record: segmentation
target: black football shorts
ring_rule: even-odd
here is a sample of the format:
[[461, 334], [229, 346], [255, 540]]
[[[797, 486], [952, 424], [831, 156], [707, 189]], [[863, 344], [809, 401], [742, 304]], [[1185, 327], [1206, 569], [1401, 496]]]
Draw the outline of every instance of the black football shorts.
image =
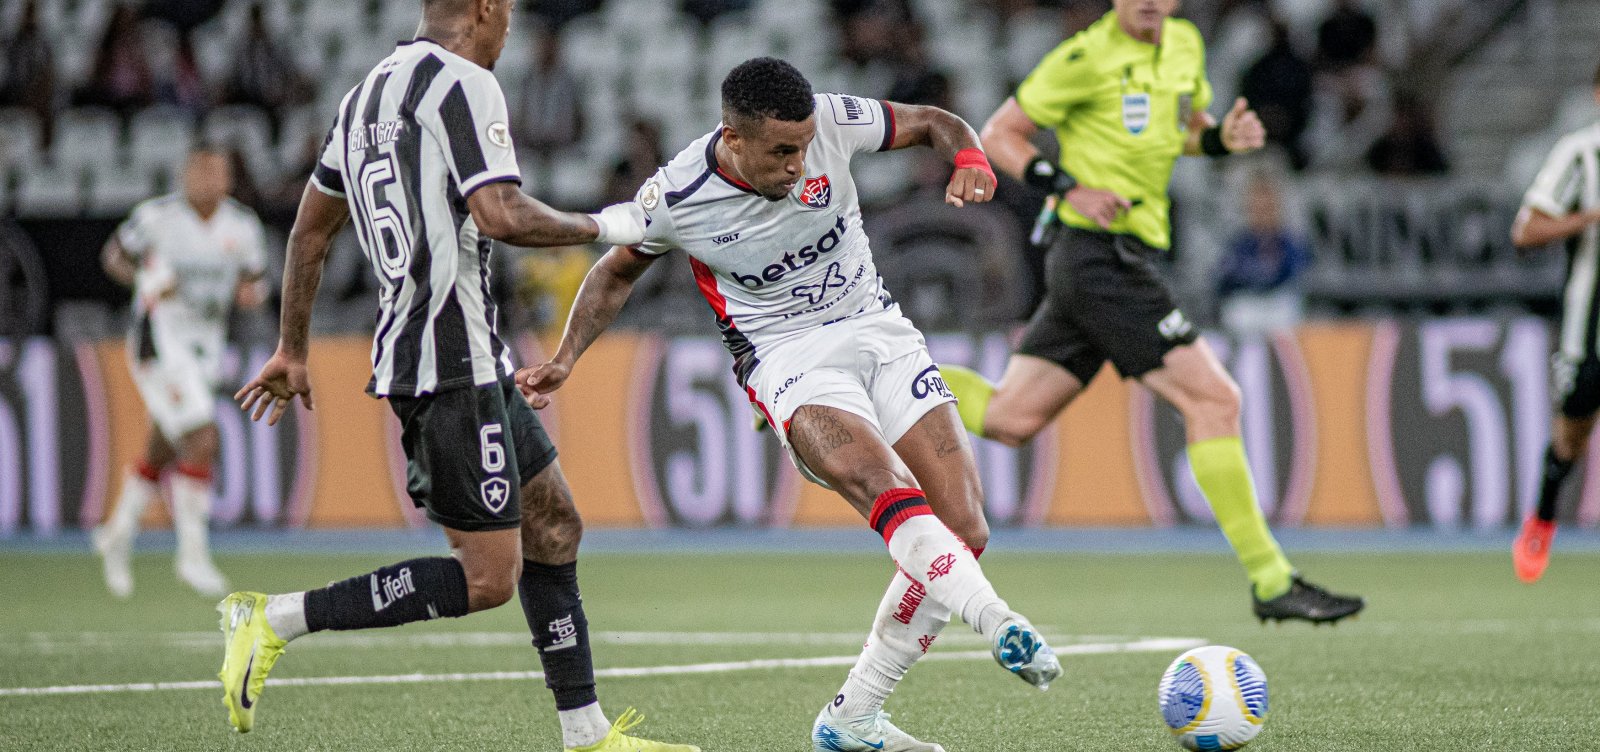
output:
[[520, 524], [520, 486], [556, 460], [556, 450], [533, 410], [524, 402], [509, 376], [496, 384], [457, 389], [416, 397], [389, 397], [389, 403], [402, 424], [402, 444], [407, 460], [408, 491], [415, 505], [426, 510], [428, 517], [444, 527], [465, 531], [483, 531], [513, 528]]
[[1179, 309], [1154, 263], [1162, 252], [1132, 236], [1064, 227], [1045, 257], [1045, 297], [1024, 330], [1019, 353], [1056, 362], [1086, 385], [1108, 359], [1124, 378], [1137, 378], [1163, 365], [1164, 355], [1175, 347], [1195, 343], [1199, 333]]

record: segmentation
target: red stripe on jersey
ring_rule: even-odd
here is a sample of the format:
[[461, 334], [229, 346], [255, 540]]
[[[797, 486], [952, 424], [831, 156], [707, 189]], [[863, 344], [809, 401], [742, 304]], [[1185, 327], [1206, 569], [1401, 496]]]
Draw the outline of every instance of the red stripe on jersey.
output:
[[[776, 430], [777, 425], [766, 406], [760, 401], [754, 389], [747, 385], [745, 389], [752, 404], [755, 405], [766, 420], [769, 426], [772, 426]], [[785, 431], [787, 431], [787, 423], [784, 424]]]
[[720, 293], [717, 280], [713, 272], [704, 263], [697, 259], [691, 259], [691, 265], [698, 287], [702, 294], [717, 316], [719, 320], [727, 320], [732, 323], [727, 314], [727, 299]]
[[731, 184], [743, 190], [754, 193], [755, 191], [751, 185], [725, 171], [721, 166], [717, 166], [715, 170], [718, 175]]

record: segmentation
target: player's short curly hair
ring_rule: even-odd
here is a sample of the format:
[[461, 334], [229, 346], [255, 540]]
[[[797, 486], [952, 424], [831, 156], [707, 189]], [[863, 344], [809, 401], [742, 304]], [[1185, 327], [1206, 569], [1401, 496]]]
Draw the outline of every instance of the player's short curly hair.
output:
[[722, 83], [721, 90], [724, 121], [736, 127], [744, 123], [752, 123], [764, 118], [795, 122], [804, 120], [811, 115], [814, 108], [814, 95], [811, 85], [801, 72], [784, 60], [771, 57], [759, 57], [745, 61], [731, 70]]

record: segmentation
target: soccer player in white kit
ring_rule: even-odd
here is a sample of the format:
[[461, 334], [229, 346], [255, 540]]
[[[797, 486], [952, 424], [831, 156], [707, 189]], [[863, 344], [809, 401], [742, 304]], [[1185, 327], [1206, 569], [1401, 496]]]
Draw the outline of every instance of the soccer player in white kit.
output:
[[225, 347], [228, 315], [236, 308], [257, 308], [264, 299], [265, 256], [262, 225], [254, 212], [229, 197], [233, 182], [228, 154], [203, 144], [189, 154], [181, 192], [140, 203], [107, 243], [102, 256], [107, 274], [135, 290], [134, 309], [127, 345], [131, 371], [152, 422], [146, 454], [126, 472], [118, 502], [107, 521], [93, 532], [92, 541], [103, 559], [107, 586], [118, 598], [132, 595], [131, 546], [146, 505], [159, 494], [162, 475], [170, 466], [170, 505], [177, 539], [176, 574], [182, 581], [206, 596], [226, 594], [228, 583], [213, 563], [207, 542], [213, 467], [219, 443], [214, 414], [221, 359]]
[[550, 362], [518, 373], [518, 385], [537, 408], [564, 382], [577, 359], [615, 317], [639, 276], [660, 256], [677, 248], [689, 254], [694, 274], [732, 356], [736, 377], [806, 478], [837, 491], [883, 536], [898, 569], [876, 615], [867, 645], [838, 695], [821, 711], [812, 728], [811, 747], [836, 752], [941, 752], [942, 746], [919, 741], [889, 723], [883, 702], [955, 613], [989, 640], [998, 663], [1042, 690], [1062, 671], [1055, 656], [1032, 625], [1000, 599], [976, 562], [989, 538], [975, 461], [954, 405], [920, 334], [883, 287], [868, 246], [850, 167], [856, 153], [927, 145], [955, 163], [946, 201], [956, 207], [993, 198], [995, 179], [972, 128], [947, 111], [842, 95], [814, 93], [801, 73], [781, 59], [757, 58], [737, 66], [722, 83], [723, 124], [690, 145], [642, 187], [636, 199], [648, 219], [644, 244], [614, 248], [591, 270], [574, 304], [560, 348]]

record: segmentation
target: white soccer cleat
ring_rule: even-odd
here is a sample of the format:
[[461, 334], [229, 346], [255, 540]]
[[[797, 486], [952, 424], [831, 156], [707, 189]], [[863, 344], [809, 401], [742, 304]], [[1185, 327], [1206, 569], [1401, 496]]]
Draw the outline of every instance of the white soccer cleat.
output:
[[870, 715], [848, 719], [837, 719], [831, 713], [831, 706], [825, 706], [816, 719], [812, 734], [812, 751], [817, 752], [944, 752], [944, 748], [937, 744], [921, 742], [898, 728], [889, 721], [889, 714], [881, 711]]
[[132, 540], [130, 535], [119, 534], [107, 526], [98, 526], [91, 531], [91, 543], [102, 559], [104, 577], [108, 590], [118, 599], [128, 599], [133, 593], [133, 577], [131, 571], [131, 548]]
[[1055, 654], [1035, 628], [1018, 614], [1002, 623], [996, 634], [992, 654], [1000, 665], [1041, 690], [1046, 691], [1052, 682], [1062, 674], [1062, 668]]
[[227, 579], [209, 559], [191, 559], [176, 562], [175, 571], [178, 578], [198, 593], [208, 597], [220, 597], [229, 593]]

